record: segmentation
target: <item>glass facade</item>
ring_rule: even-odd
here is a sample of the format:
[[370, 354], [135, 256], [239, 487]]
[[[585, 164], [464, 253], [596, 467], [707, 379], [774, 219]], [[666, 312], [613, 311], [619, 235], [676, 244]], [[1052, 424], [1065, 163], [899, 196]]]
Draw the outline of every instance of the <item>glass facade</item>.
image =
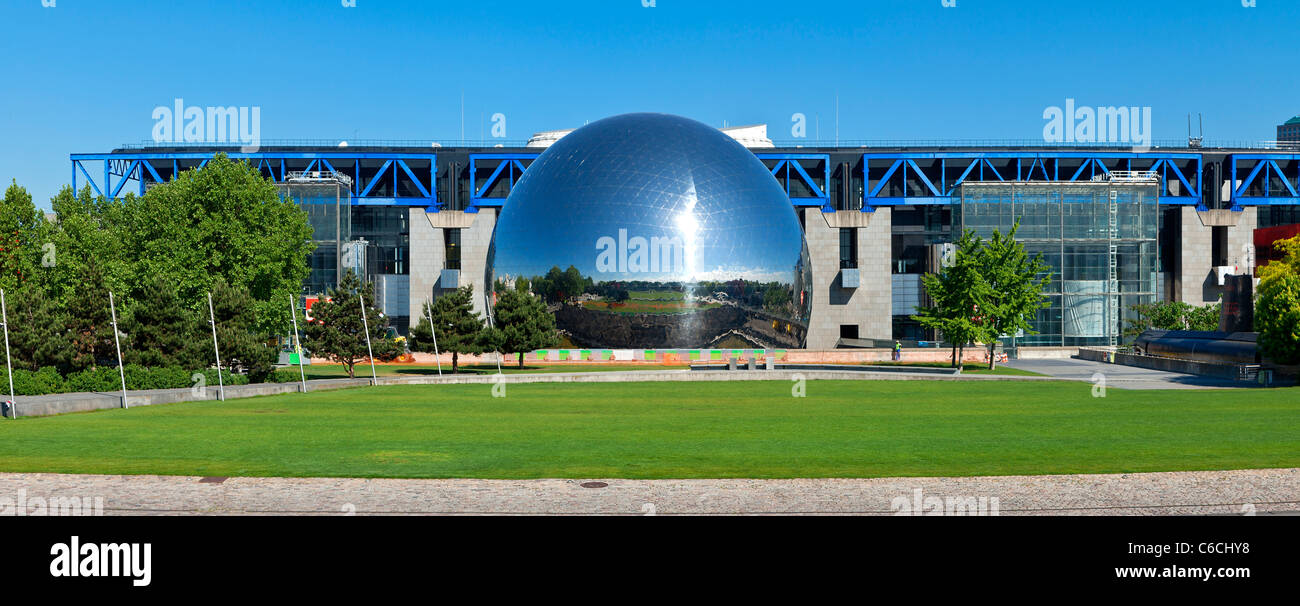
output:
[[313, 237], [316, 247], [308, 259], [309, 273], [301, 291], [305, 294], [317, 294], [326, 292], [338, 283], [341, 245], [352, 238], [351, 194], [348, 184], [331, 179], [312, 179], [314, 180], [292, 181], [277, 186], [282, 197], [292, 200], [307, 213], [309, 223], [313, 230]]
[[1257, 211], [1258, 215], [1258, 227], [1262, 228], [1294, 224], [1300, 223], [1300, 206], [1294, 205], [1274, 205], [1270, 206], [1260, 206]]
[[407, 207], [399, 206], [356, 206], [352, 208], [352, 220], [351, 231], [353, 239], [363, 239], [368, 243], [365, 257], [367, 277], [384, 274], [397, 275], [409, 275], [409, 211]]
[[1082, 183], [964, 183], [959, 189], [960, 206], [954, 209], [954, 223], [962, 230], [970, 230], [987, 239], [995, 230], [1007, 233], [1018, 219], [1021, 224], [1017, 236], [1031, 255], [1040, 253], [1051, 268], [1052, 280], [1046, 292], [1050, 306], [1040, 310], [1033, 324], [1039, 335], [1026, 334], [1015, 339], [1017, 346], [1080, 346], [1117, 344], [1125, 321], [1134, 317], [1130, 305], [1155, 301], [1159, 292], [1159, 228], [1158, 187], [1157, 183], [1111, 182]]
[[543, 152], [516, 184], [498, 220], [488, 258], [487, 284], [501, 283], [511, 288], [521, 277], [551, 302], [559, 327], [576, 345], [598, 347], [695, 347], [720, 346], [801, 347], [805, 341], [811, 305], [811, 269], [799, 220], [783, 188], [755, 155], [715, 128], [687, 119], [661, 114], [630, 114], [601, 120], [570, 133]]

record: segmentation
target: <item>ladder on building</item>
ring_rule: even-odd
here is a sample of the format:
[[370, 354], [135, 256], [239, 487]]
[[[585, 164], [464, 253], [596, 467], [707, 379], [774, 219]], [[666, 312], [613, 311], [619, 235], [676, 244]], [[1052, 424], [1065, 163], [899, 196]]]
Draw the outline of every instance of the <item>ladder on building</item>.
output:
[[1118, 343], [1118, 334], [1122, 328], [1120, 324], [1118, 266], [1118, 247], [1116, 243], [1118, 236], [1118, 192], [1114, 190], [1109, 192], [1108, 215], [1108, 256], [1107, 307], [1107, 329], [1110, 346], [1115, 347]]

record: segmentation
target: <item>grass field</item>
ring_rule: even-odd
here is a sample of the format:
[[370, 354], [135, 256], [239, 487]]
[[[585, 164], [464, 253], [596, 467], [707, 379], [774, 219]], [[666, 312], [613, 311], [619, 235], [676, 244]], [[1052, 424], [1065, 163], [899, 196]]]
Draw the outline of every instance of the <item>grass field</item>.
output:
[[[968, 362], [964, 365], [962, 373], [967, 374], [1013, 376], [1045, 376], [1039, 373], [998, 364], [992, 371], [988, 368], [986, 363]], [[871, 362], [864, 365], [879, 366], [895, 366], [937, 368], [951, 368], [951, 362]]]
[[804, 398], [793, 398], [788, 381], [509, 385], [506, 398], [492, 398], [491, 385], [389, 386], [211, 402], [166, 405], [0, 422], [0, 471], [178, 475], [516, 478], [656, 478], [945, 476], [1232, 469], [1300, 466], [1300, 389], [1208, 391], [1109, 391], [1106, 398], [1091, 398], [1091, 384], [1079, 382], [812, 381]]
[[[690, 366], [638, 363], [582, 362], [566, 364], [531, 365], [526, 362], [524, 368], [519, 368], [516, 356], [505, 356], [502, 362], [501, 371], [506, 374], [516, 374], [582, 372], [640, 371], [657, 370], [686, 370]], [[376, 364], [375, 369], [377, 376], [438, 376], [438, 366], [430, 364]], [[303, 367], [307, 380], [343, 378], [347, 377], [346, 369], [340, 364], [316, 364]], [[457, 371], [462, 374], [497, 374], [497, 364], [482, 364], [466, 365], [462, 364]], [[369, 364], [362, 363], [355, 366], [356, 377], [369, 378], [371, 372]], [[446, 362], [441, 369], [445, 375], [451, 373], [451, 364]], [[295, 375], [298, 371], [296, 365], [285, 368]]]

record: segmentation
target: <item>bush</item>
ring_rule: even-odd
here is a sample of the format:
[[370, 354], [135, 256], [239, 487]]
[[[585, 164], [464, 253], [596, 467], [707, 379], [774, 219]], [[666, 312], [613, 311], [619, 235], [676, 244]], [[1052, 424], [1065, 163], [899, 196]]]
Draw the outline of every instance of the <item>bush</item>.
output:
[[[30, 396], [64, 392], [64, 380], [52, 366], [35, 371], [15, 368], [13, 385], [15, 394]], [[0, 366], [0, 390], [7, 399], [9, 386], [8, 377], [4, 368]]]
[[[14, 391], [16, 395], [29, 396], [79, 392], [119, 393], [123, 386], [116, 366], [101, 366], [69, 374], [65, 379], [54, 367], [44, 367], [37, 371], [14, 369]], [[196, 381], [192, 378], [197, 372], [202, 374], [206, 386], [217, 386], [217, 372], [215, 368], [196, 371], [175, 367], [149, 368], [137, 365], [126, 365], [122, 370], [129, 390], [175, 389], [194, 387]], [[250, 383], [249, 376], [234, 373], [222, 368], [222, 378], [225, 385], [246, 385]], [[267, 378], [271, 382], [294, 382], [299, 379], [296, 371], [279, 370]], [[8, 398], [8, 378], [4, 367], [0, 365], [0, 396]]]
[[264, 382], [271, 383], [292, 383], [300, 381], [301, 377], [299, 371], [296, 367], [291, 369], [285, 368], [273, 370], [266, 378]]
[[121, 390], [121, 384], [117, 367], [100, 366], [69, 374], [65, 379], [63, 392], [116, 392]]
[[127, 388], [131, 390], [141, 390], [164, 389], [190, 387], [193, 383], [191, 377], [193, 373], [178, 367], [169, 367], [149, 368], [132, 364], [124, 367]]
[[1279, 364], [1294, 364], [1300, 362], [1300, 277], [1292, 273], [1280, 272], [1263, 279], [1260, 286], [1255, 315], [1255, 327], [1259, 334], [1258, 340], [1261, 350]]
[[[198, 372], [177, 367], [150, 368], [136, 365], [126, 365], [122, 371], [125, 376], [128, 390], [176, 389], [193, 387], [196, 383], [193, 377], [196, 373], [203, 373], [205, 385], [214, 386], [218, 384], [216, 369], [206, 369]], [[121, 380], [116, 367], [101, 366], [69, 375], [65, 382], [63, 392], [95, 391], [100, 392], [117, 392], [121, 390]], [[225, 385], [245, 385], [249, 382], [246, 376], [232, 374], [229, 370], [222, 368], [222, 378]]]

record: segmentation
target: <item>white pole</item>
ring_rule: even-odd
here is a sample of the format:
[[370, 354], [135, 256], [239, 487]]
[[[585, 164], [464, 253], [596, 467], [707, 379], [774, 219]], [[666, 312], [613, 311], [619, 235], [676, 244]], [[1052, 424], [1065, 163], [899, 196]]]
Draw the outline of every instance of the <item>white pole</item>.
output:
[[216, 364], [218, 372], [219, 390], [218, 399], [224, 402], [224, 385], [222, 375], [222, 369], [219, 354], [219, 350], [215, 325], [215, 317], [211, 294], [209, 291], [208, 296], [210, 315], [210, 323], [212, 332], [214, 347], [214, 352], [216, 359]]
[[299, 359], [300, 375], [302, 390], [303, 394], [307, 392], [307, 385], [305, 381], [305, 371], [303, 368], [303, 359], [304, 351], [301, 345], [301, 340], [298, 331], [298, 327], [296, 321], [296, 302], [293, 294], [289, 295], [291, 306], [291, 318], [293, 322], [294, 335], [297, 345], [297, 354]]
[[361, 305], [361, 309], [363, 320], [363, 325], [366, 338], [367, 348], [370, 359], [370, 364], [372, 371], [372, 385], [377, 385], [377, 377], [375, 369], [373, 354], [370, 337], [368, 329], [368, 323], [366, 311], [366, 304], [364, 299], [363, 292], [359, 291], [358, 296]]
[[6, 363], [8, 376], [10, 396], [9, 404], [11, 417], [17, 419], [15, 390], [14, 390], [10, 352], [8, 331], [7, 312], [5, 301], [4, 291], [0, 288], [0, 320], [3, 324], [5, 343]]
[[434, 326], [434, 321], [431, 312], [431, 305], [426, 308], [427, 316], [429, 320], [431, 329], [431, 334], [433, 338], [433, 344], [435, 351], [435, 359], [437, 363], [439, 376], [442, 377], [442, 372], [439, 353], [436, 338], [436, 330]]
[[[488, 321], [490, 328], [494, 327], [494, 323], [490, 298], [485, 292], [485, 305], [487, 313]], [[498, 374], [502, 374], [501, 361], [502, 356], [501, 352], [495, 352], [498, 353], [497, 360]]]
[[109, 290], [110, 300], [110, 309], [114, 334], [115, 346], [119, 364], [119, 371], [122, 388], [122, 405], [124, 409], [129, 407], [127, 399], [127, 393], [121, 354], [119, 334], [115, 313], [115, 305], [113, 293]]

